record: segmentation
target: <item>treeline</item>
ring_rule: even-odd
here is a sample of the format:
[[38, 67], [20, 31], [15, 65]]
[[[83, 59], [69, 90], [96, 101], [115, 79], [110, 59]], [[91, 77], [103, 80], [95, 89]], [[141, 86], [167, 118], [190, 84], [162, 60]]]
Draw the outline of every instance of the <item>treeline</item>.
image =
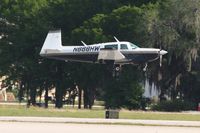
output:
[[[0, 75], [9, 77], [5, 81], [7, 85], [11, 85], [16, 82], [20, 83], [19, 92], [19, 100], [26, 95], [30, 102], [34, 105], [36, 104], [36, 96], [41, 95], [42, 91], [46, 91], [46, 107], [48, 102], [48, 90], [56, 87], [55, 102], [55, 106], [60, 109], [63, 105], [63, 95], [78, 88], [79, 101], [81, 101], [81, 92], [84, 92], [84, 108], [91, 108], [95, 99], [105, 100], [106, 108], [118, 108], [123, 107], [131, 109], [140, 108], [142, 104], [142, 89], [141, 82], [148, 80], [151, 84], [155, 84], [160, 91], [159, 97], [161, 101], [166, 99], [166, 95], [170, 96], [172, 100], [179, 99], [196, 103], [200, 102], [200, 78], [199, 71], [200, 67], [198, 55], [199, 55], [200, 27], [200, 0], [194, 0], [190, 1], [186, 0], [99, 0], [39, 0], [35, 1], [29, 0], [1, 0], [0, 7]], [[115, 36], [120, 40], [124, 40], [132, 42], [141, 47], [152, 47], [164, 49], [168, 51], [168, 55], [164, 57], [162, 67], [160, 67], [158, 62], [150, 64], [147, 73], [143, 74], [142, 70], [138, 67], [129, 65], [124, 67], [119, 79], [115, 79], [105, 65], [64, 62], [40, 58], [39, 53], [45, 38], [49, 30], [62, 28], [62, 38], [64, 45], [80, 45], [81, 40], [89, 44], [109, 41], [113, 41], [113, 36]]]

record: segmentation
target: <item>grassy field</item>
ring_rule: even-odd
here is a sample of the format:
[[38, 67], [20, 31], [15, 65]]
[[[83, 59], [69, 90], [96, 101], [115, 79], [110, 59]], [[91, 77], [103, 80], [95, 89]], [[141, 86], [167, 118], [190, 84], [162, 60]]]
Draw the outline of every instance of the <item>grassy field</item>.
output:
[[[68, 108], [60, 109], [55, 109], [51, 107], [48, 109], [41, 108], [35, 107], [27, 108], [24, 106], [18, 106], [4, 105], [0, 105], [0, 116], [31, 116], [50, 117], [64, 117], [83, 118], [104, 118], [105, 116], [105, 110], [97, 108], [92, 110], [88, 110], [82, 109], [81, 110], [67, 107]], [[133, 111], [121, 110], [119, 114], [119, 117], [122, 119], [138, 119], [157, 120], [179, 120], [196, 121], [200, 121], [200, 113], [196, 114], [182, 113], [175, 113], [155, 112], [151, 112]]]
[[122, 111], [120, 114], [120, 118], [127, 119], [138, 119], [155, 120], [173, 120], [190, 121], [200, 121], [200, 113], [198, 114], [182, 113], [176, 113], [160, 112], [144, 112], [138, 111], [134, 112], [130, 111]]

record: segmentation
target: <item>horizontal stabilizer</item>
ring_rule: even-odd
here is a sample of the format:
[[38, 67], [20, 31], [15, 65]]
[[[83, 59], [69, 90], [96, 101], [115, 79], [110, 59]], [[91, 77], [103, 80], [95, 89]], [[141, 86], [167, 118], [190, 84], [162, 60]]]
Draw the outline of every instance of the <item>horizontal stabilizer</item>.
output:
[[104, 49], [106, 50], [100, 50], [98, 57], [98, 60], [121, 60], [125, 58], [125, 57], [120, 51], [116, 50], [108, 50]]

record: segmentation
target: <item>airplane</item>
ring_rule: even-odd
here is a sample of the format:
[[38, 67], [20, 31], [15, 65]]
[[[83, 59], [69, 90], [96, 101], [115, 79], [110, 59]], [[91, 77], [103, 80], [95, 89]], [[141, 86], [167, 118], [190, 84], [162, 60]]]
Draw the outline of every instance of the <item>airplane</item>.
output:
[[113, 42], [110, 42], [94, 44], [88, 45], [82, 41], [83, 46], [64, 46], [62, 45], [61, 34], [61, 30], [57, 30], [53, 31], [49, 31], [45, 40], [42, 48], [40, 52], [40, 56], [52, 59], [67, 61], [83, 62], [92, 63], [109, 64], [113, 66], [113, 68], [112, 66], [114, 72], [118, 72], [121, 70], [121, 66], [125, 64], [129, 64], [138, 65], [142, 64], [145, 65], [144, 69], [142, 70], [146, 71], [147, 65], [150, 62], [152, 62], [158, 59], [160, 59], [160, 67], [162, 64], [162, 56], [168, 53], [167, 52], [167, 51], [159, 49], [153, 48], [141, 48], [132, 43], [125, 41], [120, 41], [115, 37], [113, 38], [117, 41]]

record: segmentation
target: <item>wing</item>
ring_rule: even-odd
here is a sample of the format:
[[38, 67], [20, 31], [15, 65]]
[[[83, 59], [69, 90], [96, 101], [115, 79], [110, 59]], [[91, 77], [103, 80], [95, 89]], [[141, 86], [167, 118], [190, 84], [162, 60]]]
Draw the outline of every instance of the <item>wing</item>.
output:
[[101, 49], [98, 55], [98, 60], [113, 60], [114, 61], [121, 60], [125, 59], [125, 57], [120, 51], [111, 49]]

